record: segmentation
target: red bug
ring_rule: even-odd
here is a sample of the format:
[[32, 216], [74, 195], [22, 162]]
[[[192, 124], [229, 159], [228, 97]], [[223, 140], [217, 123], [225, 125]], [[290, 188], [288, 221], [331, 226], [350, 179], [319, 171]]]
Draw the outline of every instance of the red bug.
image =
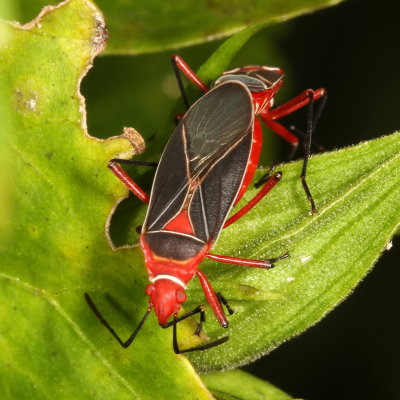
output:
[[[176, 353], [203, 350], [225, 342], [227, 337], [196, 347], [182, 350], [178, 346], [176, 332], [176, 322], [200, 312], [200, 322], [195, 334], [199, 334], [205, 318], [203, 306], [198, 307], [192, 311], [178, 318], [181, 305], [186, 299], [185, 289], [189, 281], [196, 275], [199, 279], [205, 296], [221, 326], [228, 327], [228, 322], [222, 307], [222, 303], [232, 313], [224, 298], [213, 290], [205, 275], [198, 267], [204, 258], [237, 265], [270, 269], [275, 261], [288, 257], [288, 254], [268, 260], [256, 260], [218, 255], [210, 253], [222, 229], [230, 225], [254, 207], [281, 179], [280, 171], [265, 179], [264, 186], [252, 200], [227, 220], [228, 215], [234, 205], [238, 203], [250, 184], [256, 170], [261, 149], [262, 133], [257, 115], [274, 131], [293, 145], [293, 154], [300, 140], [277, 120], [308, 104], [308, 119], [305, 155], [301, 177], [306, 194], [311, 203], [312, 213], [317, 211], [305, 179], [307, 163], [309, 157], [313, 127], [322, 107], [313, 118], [313, 101], [326, 96], [325, 89], [307, 90], [282, 106], [272, 109], [274, 95], [282, 85], [283, 71], [279, 68], [263, 66], [248, 66], [225, 72], [215, 83], [211, 90], [203, 83], [179, 56], [175, 55], [172, 59], [184, 100], [188, 109], [169, 139], [160, 160], [155, 176], [150, 197], [129, 177], [117, 163], [150, 164], [124, 160], [111, 160], [108, 168], [140, 199], [149, 205], [140, 237], [140, 244], [143, 251], [150, 283], [146, 288], [146, 293], [149, 297], [149, 306], [143, 318], [128, 340], [123, 342], [96, 308], [88, 294], [84, 296], [96, 315], [123, 347], [129, 347], [153, 308], [162, 328], [173, 325], [173, 346]], [[180, 77], [179, 69], [206, 94], [189, 108]]]

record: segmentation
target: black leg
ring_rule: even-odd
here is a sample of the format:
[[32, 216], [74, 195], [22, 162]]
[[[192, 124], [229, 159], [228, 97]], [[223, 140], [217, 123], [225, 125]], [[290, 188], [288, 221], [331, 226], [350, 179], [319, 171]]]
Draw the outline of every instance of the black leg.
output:
[[[327, 97], [325, 94], [320, 100], [317, 104], [319, 104], [312, 116], [312, 130], [311, 134], [313, 134], [316, 129], [319, 120], [322, 112], [326, 104]], [[300, 130], [296, 127], [292, 125], [288, 129], [293, 132], [304, 140], [307, 140], [307, 135]], [[311, 145], [317, 150], [321, 152], [325, 151], [324, 147], [312, 138], [311, 139]], [[287, 161], [291, 161], [294, 155], [293, 149], [290, 153], [293, 153], [290, 158], [288, 157]], [[297, 149], [297, 145], [295, 149]], [[309, 116], [306, 117], [309, 118]]]
[[212, 342], [207, 343], [199, 346], [186, 349], [183, 350], [179, 349], [177, 338], [177, 331], [176, 327], [177, 323], [195, 314], [200, 313], [200, 321], [197, 328], [195, 332], [196, 336], [200, 334], [203, 324], [205, 320], [205, 315], [204, 306], [200, 305], [191, 311], [179, 317], [175, 314], [173, 320], [162, 326], [163, 328], [167, 328], [173, 325], [173, 346], [175, 354], [179, 354], [188, 352], [205, 350], [219, 345], [227, 341], [230, 338], [227, 336]]
[[[289, 130], [299, 137], [304, 141], [306, 134], [295, 126], [293, 125], [292, 125], [288, 127]], [[311, 145], [315, 150], [320, 152], [324, 152], [325, 150], [324, 146], [323, 146], [312, 138], [312, 142]], [[290, 154], [293, 152], [291, 151], [290, 150], [289, 154], [286, 159], [287, 163], [293, 159], [294, 153], [291, 157]], [[298, 147], [299, 146], [295, 146], [296, 151]], [[314, 129], [315, 131], [315, 127], [313, 124]]]
[[306, 181], [306, 176], [308, 161], [310, 157], [311, 145], [312, 134], [313, 130], [314, 106], [313, 94], [311, 91], [309, 94], [309, 101], [307, 111], [307, 131], [305, 139], [305, 152], [303, 162], [303, 166], [302, 171], [300, 177], [304, 190], [308, 199], [311, 204], [311, 213], [313, 214], [317, 213], [317, 211], [315, 203]]
[[222, 294], [218, 292], [219, 293], [216, 293], [218, 299], [220, 303], [220, 304], [225, 306], [229, 314], [230, 315], [234, 314], [234, 310], [230, 307], [227, 301]]
[[267, 173], [264, 174], [254, 185], [255, 188], [258, 188], [262, 186], [271, 176], [271, 174], [274, 170], [278, 164], [274, 161], [271, 166]]
[[[308, 94], [309, 101], [307, 109], [307, 126], [305, 135], [299, 130], [293, 126], [289, 129], [295, 132], [297, 136], [301, 136], [304, 141], [304, 152], [303, 165], [300, 177], [304, 191], [311, 205], [311, 213], [315, 214], [318, 212], [312, 195], [306, 181], [306, 176], [308, 163], [311, 153], [311, 145], [315, 146], [320, 151], [324, 151], [324, 148], [313, 139], [312, 136], [316, 128], [319, 119], [327, 101], [327, 95], [323, 96], [318, 104], [318, 109], [317, 107], [314, 113], [314, 93], [310, 90]], [[292, 159], [297, 149], [297, 146], [290, 151], [288, 162]]]
[[327, 96], [325, 92], [325, 95], [320, 99], [318, 107], [313, 117], [312, 128], [314, 132], [316, 128], [322, 112], [325, 106], [327, 101]]
[[[311, 204], [311, 213], [313, 214], [317, 213], [316, 205], [306, 181], [306, 177], [308, 161], [311, 153], [311, 146], [316, 147], [320, 151], [324, 151], [324, 148], [311, 137], [316, 128], [318, 122], [327, 100], [326, 92], [319, 98], [318, 107], [314, 107], [315, 103], [314, 99], [315, 91], [309, 89], [306, 94], [308, 98], [307, 117], [307, 123], [306, 134], [305, 134], [293, 126], [287, 127], [280, 123], [281, 128], [290, 132], [291, 131], [296, 135], [294, 136], [302, 137], [304, 145], [304, 150], [303, 165], [300, 177], [302, 182], [302, 185], [307, 197]], [[286, 161], [291, 161], [297, 151], [299, 141], [295, 142], [290, 142], [292, 146], [286, 158]], [[273, 168], [269, 172], [262, 177], [259, 181], [255, 183], [255, 187], [259, 187], [267, 181]], [[277, 134], [282, 134], [279, 128], [275, 126]], [[265, 120], [266, 124], [268, 125], [268, 120]], [[274, 130], [274, 126], [270, 128]]]
[[178, 345], [177, 334], [177, 317], [175, 314], [173, 321], [173, 345], [174, 351], [176, 354], [180, 354], [189, 352], [206, 350], [219, 345], [226, 342], [229, 338], [228, 336], [222, 337], [222, 338], [212, 342], [209, 342], [203, 345], [186, 349], [180, 349]]
[[197, 328], [195, 332], [195, 335], [199, 336], [202, 330], [204, 322], [205, 322], [205, 313], [204, 308], [203, 306], [199, 306], [201, 307], [200, 318], [200, 320], [198, 324]]
[[291, 147], [287, 154], [285, 158], [285, 162], [290, 162], [294, 157], [297, 151], [299, 146], [299, 142], [294, 142], [296, 143], [290, 143]]
[[[179, 322], [189, 317], [198, 313], [200, 313], [200, 319], [199, 323], [195, 332], [196, 335], [199, 335], [202, 329], [202, 326], [205, 321], [205, 312], [204, 307], [205, 306], [201, 305], [181, 316], [176, 318], [176, 322]], [[161, 327], [166, 328], [167, 328], [173, 325], [174, 321], [171, 321]]]

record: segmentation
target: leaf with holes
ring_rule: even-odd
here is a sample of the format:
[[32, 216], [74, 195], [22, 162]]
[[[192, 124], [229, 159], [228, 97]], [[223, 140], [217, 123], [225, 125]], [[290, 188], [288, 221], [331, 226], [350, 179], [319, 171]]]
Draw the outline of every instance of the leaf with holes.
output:
[[[47, 9], [40, 18], [25, 26], [5, 25], [9, 41], [0, 43], [0, 91], [13, 117], [6, 135], [9, 162], [5, 165], [8, 220], [2, 227], [0, 276], [1, 294], [1, 391], [8, 398], [42, 398], [55, 393], [58, 398], [211, 398], [185, 358], [173, 355], [171, 347], [171, 332], [160, 329], [152, 313], [131, 350], [122, 349], [99, 323], [83, 301], [83, 292], [90, 291], [99, 307], [122, 337], [127, 338], [148, 305], [143, 290], [147, 280], [141, 251], [137, 248], [112, 251], [104, 234], [104, 228], [113, 208], [128, 192], [106, 168], [107, 161], [115, 156], [129, 158], [141, 141], [131, 130], [123, 137], [100, 142], [86, 133], [84, 103], [78, 89], [82, 78], [96, 54], [103, 48], [106, 36], [102, 14], [89, 0], [72, 0], [52, 9]], [[190, 356], [201, 371], [238, 365], [260, 356], [319, 320], [349, 293], [371, 267], [399, 224], [399, 135], [395, 134], [347, 149], [315, 157], [310, 161], [309, 180], [320, 214], [308, 216], [309, 207], [299, 182], [300, 164], [282, 165], [283, 180], [266, 199], [240, 221], [223, 232], [214, 252], [245, 257], [275, 257], [288, 250], [292, 258], [279, 262], [273, 271], [253, 270], [207, 262], [202, 266], [217, 290], [223, 292], [236, 312], [231, 318], [230, 341], [222, 346]], [[258, 27], [256, 26], [226, 42], [202, 71], [202, 76], [209, 79], [226, 65], [232, 55]], [[187, 308], [204, 302], [204, 296], [194, 280], [189, 287]], [[212, 339], [227, 334], [214, 322], [209, 309], [205, 333]], [[193, 336], [192, 320], [187, 322], [180, 337], [190, 344], [199, 339]], [[250, 189], [247, 199], [256, 192]]]
[[124, 320], [117, 325], [126, 336], [134, 323], [130, 315], [140, 315], [147, 305], [143, 291], [145, 276], [141, 257], [129, 250], [114, 252], [107, 241], [104, 230], [109, 213], [119, 199], [126, 194], [126, 190], [107, 169], [107, 161], [118, 154], [130, 157], [135, 153], [129, 139], [135, 138], [129, 130], [126, 136], [103, 141], [90, 137], [86, 131], [84, 101], [79, 92], [80, 83], [95, 56], [104, 48], [106, 37], [103, 15], [90, 0], [73, 0], [57, 7], [45, 9], [39, 18], [24, 26], [14, 23], [1, 25], [8, 38], [0, 42], [0, 91], [8, 101], [6, 113], [14, 117], [5, 136], [9, 163], [4, 166], [9, 197], [9, 221], [0, 243], [0, 317], [1, 321], [0, 336], [0, 382], [2, 399], [41, 399], [50, 397], [60, 399], [158, 398], [211, 399], [210, 395], [186, 359], [173, 354], [168, 332], [161, 330], [153, 318], [137, 341], [137, 351], [124, 350], [103, 330], [83, 299], [83, 293], [88, 290], [94, 293], [118, 293], [113, 299], [124, 306]]

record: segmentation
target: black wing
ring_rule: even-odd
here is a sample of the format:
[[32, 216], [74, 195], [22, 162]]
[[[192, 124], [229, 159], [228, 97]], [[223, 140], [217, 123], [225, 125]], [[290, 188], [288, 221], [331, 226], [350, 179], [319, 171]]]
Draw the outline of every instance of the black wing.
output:
[[254, 117], [252, 98], [250, 92], [243, 84], [236, 82], [228, 82], [215, 88], [206, 94], [190, 108], [173, 133], [162, 155], [154, 180], [148, 212], [142, 232], [159, 231], [183, 209], [188, 209], [189, 217], [196, 237], [205, 242], [216, 239], [231, 208], [241, 185], [246, 168], [251, 148]]

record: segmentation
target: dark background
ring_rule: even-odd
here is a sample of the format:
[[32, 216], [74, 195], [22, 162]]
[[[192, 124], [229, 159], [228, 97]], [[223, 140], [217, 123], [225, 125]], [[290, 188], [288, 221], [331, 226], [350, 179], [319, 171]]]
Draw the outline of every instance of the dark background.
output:
[[[285, 69], [285, 87], [278, 97], [278, 104], [307, 88], [328, 88], [329, 99], [318, 127], [317, 139], [329, 149], [338, 148], [391, 133], [400, 128], [400, 59], [399, 8], [396, 3], [364, 1], [349, 2], [263, 30], [250, 41], [236, 58], [232, 66], [247, 64], [261, 64], [278, 65]], [[395, 239], [391, 250], [385, 252], [373, 270], [355, 290], [353, 294], [317, 325], [260, 360], [246, 367], [246, 370], [272, 383], [296, 397], [311, 400], [400, 399], [398, 384], [400, 370], [399, 277], [399, 240]], [[156, 138], [163, 121], [171, 120], [170, 111], [178, 96], [169, 61], [170, 51], [162, 54], [133, 57], [112, 56], [98, 59], [83, 84], [83, 92], [87, 99], [89, 132], [94, 135], [104, 137], [120, 134], [123, 126], [135, 126], [151, 144], [151, 138]], [[213, 43], [178, 51], [195, 70], [220, 43]], [[284, 153], [286, 144], [272, 138], [267, 146], [269, 159], [279, 157], [269, 149], [276, 145], [278, 153]], [[300, 115], [296, 117], [301, 121], [305, 118]]]

